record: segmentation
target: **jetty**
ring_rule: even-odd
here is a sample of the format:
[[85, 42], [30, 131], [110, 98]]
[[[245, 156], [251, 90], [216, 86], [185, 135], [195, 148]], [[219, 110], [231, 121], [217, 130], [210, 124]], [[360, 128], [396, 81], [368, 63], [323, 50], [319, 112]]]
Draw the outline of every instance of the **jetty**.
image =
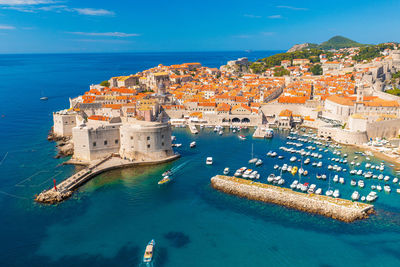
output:
[[193, 124], [189, 124], [188, 126], [190, 131], [191, 131], [192, 134], [198, 134], [198, 130], [196, 126]]
[[119, 156], [114, 155], [110, 155], [104, 158], [94, 161], [84, 169], [74, 174], [57, 185], [56, 186], [42, 192], [36, 196], [35, 201], [40, 203], [44, 203], [53, 204], [61, 202], [67, 199], [72, 195], [73, 191], [79, 188], [80, 186], [89, 181], [89, 180], [103, 172], [115, 169], [132, 167], [137, 166], [153, 165], [158, 164], [164, 163], [175, 160], [181, 156], [179, 154], [175, 154], [169, 157], [158, 160], [138, 161], [132, 161], [120, 158]]
[[219, 175], [217, 175], [211, 178], [211, 183], [212, 187], [226, 193], [243, 197], [253, 200], [261, 201], [280, 205], [306, 212], [318, 214], [338, 220], [346, 222], [352, 222], [356, 220], [368, 218], [369, 214], [374, 213], [374, 206], [369, 204], [358, 202], [354, 202], [349, 200], [319, 195], [297, 192], [290, 189], [261, 183], [234, 177]]

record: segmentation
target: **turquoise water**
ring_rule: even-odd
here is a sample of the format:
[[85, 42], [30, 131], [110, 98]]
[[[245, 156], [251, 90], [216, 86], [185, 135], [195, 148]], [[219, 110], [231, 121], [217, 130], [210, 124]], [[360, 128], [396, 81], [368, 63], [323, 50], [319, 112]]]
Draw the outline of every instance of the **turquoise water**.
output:
[[[147, 67], [142, 59], [147, 59], [149, 65], [177, 63], [187, 61], [199, 61], [206, 65], [215, 66], [245, 53], [224, 54], [202, 53], [193, 56], [188, 54], [114, 55], [38, 55], [4, 56], [0, 61], [1, 78], [4, 84], [0, 91], [1, 107], [0, 130], [0, 209], [0, 233], [1, 239], [0, 262], [2, 266], [115, 266], [139, 266], [146, 243], [153, 237], [157, 242], [154, 266], [396, 266], [400, 265], [400, 215], [400, 198], [393, 185], [391, 194], [380, 193], [376, 205], [377, 213], [367, 220], [347, 224], [316, 215], [308, 214], [278, 206], [243, 199], [213, 190], [210, 186], [210, 178], [228, 166], [233, 170], [247, 165], [254, 143], [254, 154], [264, 160], [264, 165], [257, 168], [264, 179], [273, 171], [273, 164], [284, 164], [277, 158], [266, 158], [265, 153], [272, 149], [286, 156], [285, 163], [290, 157], [289, 153], [279, 151], [278, 147], [285, 145], [287, 133], [278, 133], [272, 140], [254, 140], [250, 137], [252, 130], [242, 132], [249, 137], [244, 142], [226, 129], [222, 137], [207, 129], [194, 136], [184, 129], [175, 129], [174, 134], [182, 147], [176, 149], [182, 156], [179, 160], [159, 166], [117, 170], [100, 175], [75, 192], [72, 198], [56, 206], [39, 205], [33, 202], [34, 194], [50, 186], [54, 176], [59, 181], [75, 171], [74, 166], [58, 166], [66, 159], [53, 159], [56, 152], [54, 145], [45, 139], [51, 123], [51, 112], [67, 105], [69, 96], [79, 95], [92, 81], [100, 81], [119, 72], [135, 72]], [[331, 150], [323, 156], [324, 168], [306, 167], [310, 174], [302, 180], [317, 183], [325, 190], [329, 183], [316, 180], [315, 173], [328, 173], [326, 168], [332, 155]], [[175, 170], [175, 181], [165, 186], [156, 185], [163, 171], [171, 168]], [[346, 179], [345, 186], [331, 183], [331, 187], [338, 188], [344, 198], [349, 198], [353, 190], [350, 185], [350, 175], [341, 173]], [[366, 196], [370, 184], [379, 181], [367, 180], [365, 189], [357, 189]], [[120, 57], [133, 58], [125, 64], [107, 65], [119, 61]], [[212, 166], [204, 165], [207, 155], [215, 158]], [[37, 101], [42, 92], [51, 98], [46, 102]], [[294, 179], [292, 175], [285, 173], [286, 187]], [[387, 167], [383, 173], [394, 177], [393, 171]], [[195, 139], [197, 148], [189, 149], [189, 143]], [[344, 148], [350, 158], [354, 157], [353, 150]], [[372, 158], [372, 162], [379, 163], [378, 159]]]

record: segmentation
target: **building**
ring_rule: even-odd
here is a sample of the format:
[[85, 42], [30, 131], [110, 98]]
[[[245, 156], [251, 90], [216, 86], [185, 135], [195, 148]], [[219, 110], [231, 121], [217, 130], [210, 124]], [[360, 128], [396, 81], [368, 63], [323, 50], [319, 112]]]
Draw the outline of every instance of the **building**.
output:
[[132, 120], [125, 123], [120, 127], [121, 145], [119, 151], [120, 157], [134, 161], [157, 160], [172, 156], [174, 154], [172, 149], [171, 138], [171, 126], [167, 123], [149, 122], [143, 121]]
[[74, 112], [70, 112], [67, 110], [61, 110], [63, 111], [54, 112], [53, 115], [53, 123], [54, 121], [53, 128], [53, 134], [57, 136], [61, 136], [65, 137], [72, 136], [72, 128], [76, 126], [77, 116], [78, 115]]

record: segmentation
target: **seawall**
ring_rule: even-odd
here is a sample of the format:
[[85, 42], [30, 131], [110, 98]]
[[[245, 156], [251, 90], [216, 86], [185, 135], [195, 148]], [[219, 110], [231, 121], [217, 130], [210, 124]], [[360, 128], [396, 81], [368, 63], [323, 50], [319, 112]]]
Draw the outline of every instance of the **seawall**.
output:
[[253, 200], [261, 201], [280, 205], [306, 212], [318, 214], [338, 220], [346, 222], [352, 222], [356, 220], [368, 218], [368, 214], [373, 213], [373, 205], [342, 199], [329, 197], [320, 195], [301, 193], [285, 188], [251, 181], [240, 178], [218, 175], [211, 178], [211, 183], [212, 187], [226, 193], [243, 197]]

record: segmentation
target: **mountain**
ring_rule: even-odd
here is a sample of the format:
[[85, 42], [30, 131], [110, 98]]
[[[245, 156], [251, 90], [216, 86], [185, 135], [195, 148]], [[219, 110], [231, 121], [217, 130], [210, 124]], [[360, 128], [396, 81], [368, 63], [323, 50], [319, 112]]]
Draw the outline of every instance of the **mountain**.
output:
[[320, 44], [319, 47], [321, 49], [325, 50], [336, 49], [353, 47], [357, 47], [364, 46], [364, 45], [345, 37], [341, 36], [334, 36], [327, 41]]
[[336, 49], [354, 47], [359, 47], [364, 46], [364, 45], [345, 37], [341, 36], [335, 36], [324, 42], [318, 45], [319, 44], [308, 43], [300, 44], [296, 44], [286, 52], [291, 52], [300, 51], [305, 49], [309, 49], [314, 48], [324, 50]]

